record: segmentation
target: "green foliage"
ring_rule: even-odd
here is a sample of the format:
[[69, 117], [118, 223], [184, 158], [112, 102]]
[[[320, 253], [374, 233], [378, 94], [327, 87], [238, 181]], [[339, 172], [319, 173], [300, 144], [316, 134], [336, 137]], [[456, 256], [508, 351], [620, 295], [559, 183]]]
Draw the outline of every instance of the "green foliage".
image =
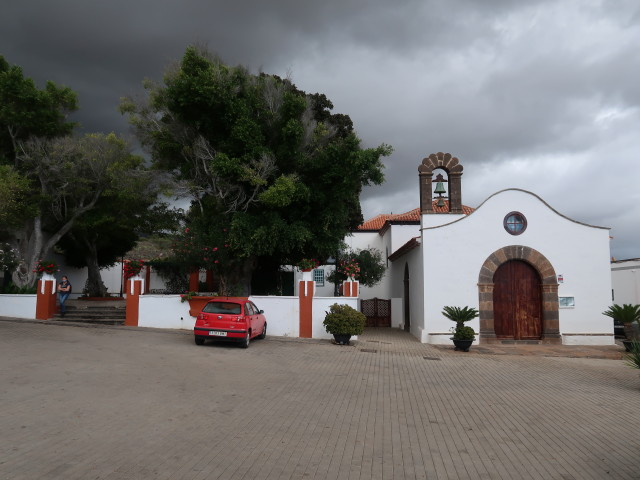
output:
[[631, 342], [631, 348], [629, 353], [625, 355], [625, 364], [633, 368], [640, 369], [640, 341], [635, 340]]
[[636, 322], [640, 322], [640, 305], [625, 304], [621, 305], [615, 304], [611, 306], [602, 314], [612, 318], [615, 320], [625, 324]]
[[[142, 144], [150, 150], [155, 167], [172, 173], [180, 184], [186, 186], [194, 200], [191, 217], [201, 216], [210, 223], [228, 228], [228, 244], [234, 258], [244, 260], [243, 268], [255, 264], [258, 257], [271, 257], [293, 265], [305, 257], [326, 258], [339, 249], [344, 236], [362, 222], [359, 197], [363, 185], [382, 183], [383, 179], [381, 158], [392, 153], [388, 145], [363, 150], [348, 115], [332, 114], [332, 103], [322, 94], [308, 94], [296, 88], [289, 80], [266, 74], [252, 75], [246, 68], [228, 66], [207, 52], [188, 47], [179, 66], [165, 75], [163, 84], [146, 83], [148, 98], [138, 103], [131, 99], [123, 99], [120, 110], [128, 115]], [[228, 263], [225, 268], [237, 268], [237, 264]]]
[[475, 308], [466, 306], [465, 307], [445, 306], [443, 309], [442, 314], [447, 318], [459, 324], [470, 321], [479, 316], [479, 312]]
[[461, 325], [463, 326], [458, 326], [452, 329], [453, 334], [453, 338], [457, 340], [471, 340], [475, 339], [475, 332], [472, 327]]
[[363, 333], [366, 322], [366, 317], [363, 313], [358, 311], [347, 305], [337, 303], [330, 306], [330, 311], [326, 313], [323, 323], [325, 329], [328, 333], [340, 335], [359, 335]]
[[37, 294], [37, 286], [26, 286], [20, 287], [11, 282], [5, 285], [0, 288], [0, 293], [5, 294]]
[[348, 264], [357, 264], [359, 271], [356, 279], [364, 286], [370, 287], [374, 286], [380, 282], [384, 276], [386, 269], [385, 262], [380, 251], [374, 248], [359, 250], [355, 252], [340, 252], [336, 259], [338, 267], [326, 276], [328, 281], [335, 284], [347, 280], [347, 274], [344, 269], [339, 267], [344, 261]]
[[9, 230], [22, 225], [25, 219], [32, 218], [36, 214], [38, 196], [32, 193], [33, 190], [29, 179], [22, 175], [11, 166], [7, 165], [0, 165], [0, 230]]
[[8, 244], [6, 243], [0, 243], [0, 272], [9, 271], [13, 270], [18, 264], [17, 251]]
[[443, 309], [442, 314], [447, 318], [455, 322], [456, 322], [456, 327], [452, 328], [453, 338], [459, 340], [467, 340], [475, 338], [475, 332], [472, 327], [466, 326], [463, 323], [470, 321], [479, 316], [479, 312], [475, 308], [466, 306], [465, 307], [445, 306]]
[[2, 56], [0, 56], [0, 163], [13, 163], [16, 155], [18, 142], [24, 141], [33, 136], [52, 138], [70, 134], [76, 124], [66, 121], [67, 114], [77, 109], [77, 101], [76, 94], [67, 87], [58, 87], [54, 82], [47, 82], [45, 89], [38, 89], [32, 79], [24, 77], [22, 70], [19, 66], [10, 66]]

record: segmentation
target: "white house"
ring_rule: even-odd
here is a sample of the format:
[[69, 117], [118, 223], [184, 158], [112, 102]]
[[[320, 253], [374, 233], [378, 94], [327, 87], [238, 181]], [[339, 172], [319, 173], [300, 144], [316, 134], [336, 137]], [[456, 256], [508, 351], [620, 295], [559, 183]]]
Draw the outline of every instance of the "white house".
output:
[[612, 292], [612, 297], [613, 303], [620, 304], [640, 304], [640, 257], [635, 259], [619, 260], [615, 260], [611, 262]]
[[[449, 154], [437, 153], [425, 158], [419, 168], [421, 208], [399, 215], [378, 216], [364, 223], [359, 230], [345, 240], [355, 249], [373, 247], [382, 251], [388, 259], [388, 269], [384, 280], [374, 288], [361, 288], [361, 299], [376, 297], [392, 300], [392, 326], [401, 326], [426, 343], [449, 343], [451, 322], [441, 314], [443, 306], [471, 306], [480, 310], [480, 317], [470, 324], [479, 334], [480, 343], [517, 342], [609, 345], [614, 343], [612, 321], [601, 314], [611, 303], [611, 283], [609, 229], [590, 225], [568, 218], [555, 210], [534, 193], [518, 189], [503, 190], [492, 195], [474, 210], [462, 204], [462, 164]], [[434, 179], [434, 172], [443, 174]]]

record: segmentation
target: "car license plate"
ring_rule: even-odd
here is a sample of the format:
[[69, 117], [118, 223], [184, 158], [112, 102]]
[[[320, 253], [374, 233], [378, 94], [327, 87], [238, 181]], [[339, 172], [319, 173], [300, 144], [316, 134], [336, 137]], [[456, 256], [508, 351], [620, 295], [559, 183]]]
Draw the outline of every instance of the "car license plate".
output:
[[223, 331], [209, 331], [209, 335], [218, 336], [227, 336], [227, 332]]

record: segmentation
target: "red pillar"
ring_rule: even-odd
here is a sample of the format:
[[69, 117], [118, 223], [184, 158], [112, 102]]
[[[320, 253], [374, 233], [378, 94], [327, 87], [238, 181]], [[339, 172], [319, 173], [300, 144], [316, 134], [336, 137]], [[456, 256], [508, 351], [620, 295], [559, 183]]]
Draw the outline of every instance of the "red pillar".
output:
[[315, 287], [315, 282], [307, 280], [303, 278], [303, 280], [299, 282], [299, 335], [302, 338], [312, 338], [312, 323], [313, 303], [313, 299]]
[[343, 296], [348, 297], [358, 297], [359, 293], [359, 281], [344, 281], [342, 287], [342, 292]]
[[191, 270], [189, 280], [189, 291], [198, 292], [199, 292], [199, 269], [195, 268]]
[[56, 281], [54, 276], [43, 276], [43, 278], [38, 281], [37, 300], [36, 305], [36, 319], [47, 320], [53, 317], [56, 311]]
[[127, 281], [126, 298], [126, 313], [125, 326], [138, 326], [139, 310], [139, 297], [142, 293], [143, 289], [143, 280], [138, 277], [132, 277]]

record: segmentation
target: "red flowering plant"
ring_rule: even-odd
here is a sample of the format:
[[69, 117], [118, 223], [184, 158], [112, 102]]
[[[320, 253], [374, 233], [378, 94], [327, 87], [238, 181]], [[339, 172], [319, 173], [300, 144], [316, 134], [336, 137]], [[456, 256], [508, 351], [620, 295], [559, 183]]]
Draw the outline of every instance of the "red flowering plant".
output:
[[47, 260], [39, 260], [33, 272], [40, 274], [53, 274], [59, 271], [59, 266], [55, 262]]
[[126, 260], [124, 264], [123, 269], [125, 280], [135, 276], [139, 274], [144, 266], [144, 260]]
[[353, 279], [359, 278], [360, 274], [360, 267], [358, 263], [353, 259], [347, 259], [349, 260], [344, 260], [339, 263], [338, 268], [339, 271], [348, 278], [355, 278]]
[[300, 270], [305, 271], [309, 271], [318, 267], [321, 264], [315, 259], [310, 259], [304, 258], [298, 262], [297, 266]]

